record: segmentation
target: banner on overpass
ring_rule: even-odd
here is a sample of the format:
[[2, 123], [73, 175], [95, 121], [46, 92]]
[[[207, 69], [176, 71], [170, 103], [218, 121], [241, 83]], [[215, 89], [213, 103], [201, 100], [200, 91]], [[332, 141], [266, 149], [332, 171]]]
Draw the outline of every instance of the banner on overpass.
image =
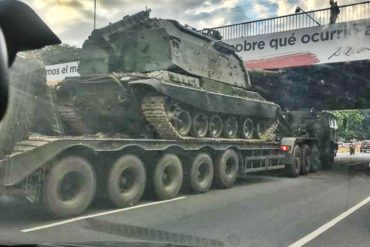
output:
[[65, 79], [67, 77], [79, 76], [78, 71], [77, 73], [79, 61], [74, 61], [72, 62], [64, 63], [46, 66], [47, 80], [48, 84], [54, 84]]
[[258, 69], [269, 69], [321, 64], [353, 61], [370, 59], [370, 19], [365, 20], [349, 22], [294, 30], [268, 34], [228, 40], [223, 41], [234, 46], [235, 50], [244, 60], [247, 68]]

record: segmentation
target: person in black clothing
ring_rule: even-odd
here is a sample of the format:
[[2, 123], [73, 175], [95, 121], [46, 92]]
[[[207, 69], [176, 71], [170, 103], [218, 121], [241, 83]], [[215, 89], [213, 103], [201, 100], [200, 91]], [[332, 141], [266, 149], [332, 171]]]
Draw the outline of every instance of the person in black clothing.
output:
[[340, 10], [337, 4], [338, 3], [333, 1], [335, 0], [330, 0], [329, 2], [331, 6], [330, 9], [330, 24], [335, 24], [337, 19], [340, 12]]
[[352, 140], [349, 146], [350, 155], [355, 155], [355, 145]]

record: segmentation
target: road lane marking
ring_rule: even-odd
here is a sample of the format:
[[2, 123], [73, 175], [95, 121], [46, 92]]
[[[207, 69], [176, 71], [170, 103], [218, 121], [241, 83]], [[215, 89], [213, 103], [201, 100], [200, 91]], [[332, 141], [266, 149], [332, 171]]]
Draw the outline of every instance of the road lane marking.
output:
[[321, 234], [329, 229], [348, 216], [363, 206], [370, 202], [370, 196], [365, 199], [346, 211], [341, 214], [312, 232], [296, 242], [288, 246], [291, 247], [300, 247], [306, 244]]
[[73, 218], [53, 223], [35, 227], [21, 230], [20, 231], [24, 233], [40, 230], [53, 227], [78, 221], [83, 220], [89, 218], [97, 217], [107, 215], [131, 210], [150, 206], [176, 201], [187, 198], [184, 196], [182, 197], [178, 197], [173, 199], [160, 201], [142, 204], [130, 207], [113, 210], [94, 214], [83, 216]]

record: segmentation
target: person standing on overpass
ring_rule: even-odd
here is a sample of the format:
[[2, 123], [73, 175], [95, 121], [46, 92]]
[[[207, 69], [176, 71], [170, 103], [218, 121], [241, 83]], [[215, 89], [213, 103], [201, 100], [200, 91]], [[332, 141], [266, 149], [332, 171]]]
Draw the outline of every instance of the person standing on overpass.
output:
[[337, 4], [338, 3], [333, 1], [335, 0], [330, 0], [329, 2], [331, 7], [330, 8], [330, 24], [335, 24], [337, 19], [340, 12], [340, 10]]

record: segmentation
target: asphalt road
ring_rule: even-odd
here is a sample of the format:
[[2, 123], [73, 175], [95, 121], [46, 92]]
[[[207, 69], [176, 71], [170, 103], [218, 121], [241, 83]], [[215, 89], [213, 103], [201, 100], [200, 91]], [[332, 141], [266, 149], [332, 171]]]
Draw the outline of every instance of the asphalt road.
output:
[[[195, 243], [199, 241], [210, 246], [290, 246], [299, 246], [302, 241], [308, 246], [369, 246], [370, 240], [370, 170], [367, 165], [370, 161], [370, 154], [363, 155], [361, 159], [365, 166], [340, 167], [330, 171], [323, 171], [294, 179], [284, 177], [282, 173], [252, 175], [238, 182], [235, 187], [227, 190], [213, 190], [203, 195], [181, 195], [175, 200], [153, 204], [145, 202], [136, 207], [117, 210], [97, 201], [83, 217], [66, 221], [50, 219], [37, 205], [32, 206], [24, 201], [7, 198], [0, 200], [0, 242], [64, 242], [119, 241], [131, 237], [135, 239], [153, 240], [160, 239], [176, 243], [191, 241]], [[350, 162], [353, 157], [341, 155], [337, 160]], [[361, 202], [359, 208], [353, 208]]]

